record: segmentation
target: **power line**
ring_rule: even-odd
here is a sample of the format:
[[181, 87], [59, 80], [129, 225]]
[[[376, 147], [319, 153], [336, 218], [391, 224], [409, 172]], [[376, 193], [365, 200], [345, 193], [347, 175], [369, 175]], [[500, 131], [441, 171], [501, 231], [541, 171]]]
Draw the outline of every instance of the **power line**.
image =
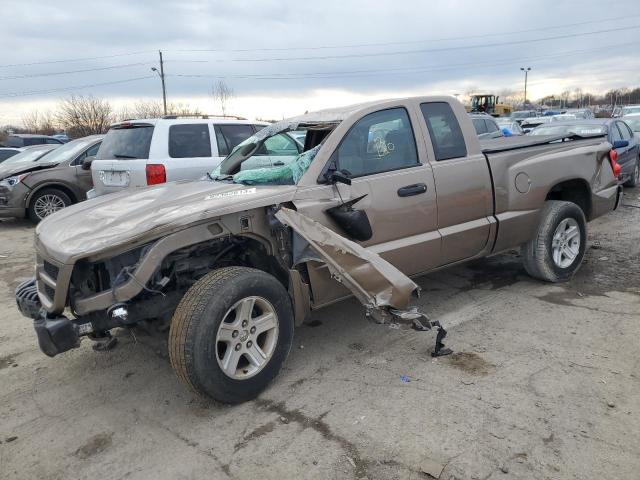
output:
[[139, 77], [114, 81], [74, 86], [43, 90], [38, 90], [14, 93], [4, 93], [0, 94], [0, 98], [9, 98], [26, 96], [52, 93], [76, 90], [109, 85], [126, 83], [146, 79], [153, 78], [152, 74], [147, 76]]
[[49, 72], [30, 74], [7, 76], [1, 76], [0, 81], [6, 80], [23, 79], [41, 77], [55, 76], [79, 73], [99, 71], [114, 69], [125, 68], [136, 66], [152, 65], [156, 63], [153, 62], [139, 62], [137, 63], [125, 64], [100, 67], [76, 70], [59, 72]]
[[487, 67], [509, 65], [523, 62], [549, 59], [570, 56], [602, 50], [609, 50], [615, 48], [619, 48], [638, 44], [638, 42], [629, 42], [590, 49], [583, 49], [564, 52], [555, 54], [531, 57], [526, 57], [495, 63], [479, 62], [455, 64], [448, 64], [444, 66], [412, 67], [340, 71], [319, 72], [248, 74], [215, 75], [207, 74], [172, 74], [173, 77], [202, 78], [217, 78], [222, 79], [226, 78], [243, 79], [276, 80], [289, 80], [311, 78], [325, 79], [326, 78], [337, 78], [353, 76], [363, 76], [398, 73], [404, 73], [411, 74], [478, 66]]
[[164, 51], [183, 52], [206, 52], [229, 53], [254, 52], [261, 51], [286, 51], [317, 50], [345, 48], [373, 47], [414, 44], [460, 40], [483, 38], [533, 32], [587, 25], [588, 24], [631, 19], [640, 17], [640, 15], [626, 15], [628, 16], [615, 17], [565, 24], [514, 31], [463, 36], [407, 41], [402, 41], [371, 43], [351, 44], [320, 46], [280, 47], [269, 48], [271, 47], [244, 49], [189, 49], [167, 50]]
[[432, 53], [437, 52], [466, 50], [473, 49], [497, 47], [508, 45], [527, 44], [552, 40], [571, 38], [594, 35], [605, 33], [618, 32], [625, 30], [639, 29], [640, 25], [633, 25], [635, 26], [613, 28], [581, 33], [567, 34], [524, 40], [515, 40], [504, 43], [493, 43], [477, 45], [459, 46], [406, 50], [372, 53], [363, 53], [339, 55], [309, 56], [311, 57], [275, 57], [265, 58], [213, 60], [209, 63], [238, 62], [264, 62], [287, 61], [323, 60], [330, 59], [353, 58], [375, 57], [384, 56], [392, 56], [404, 54]]
[[156, 51], [137, 51], [125, 53], [99, 56], [67, 59], [56, 60], [40, 61], [35, 62], [23, 63], [8, 64], [0, 65], [0, 68], [18, 67], [25, 66], [30, 66], [50, 64], [73, 62], [111, 58], [115, 58], [119, 57], [130, 56], [148, 53], [153, 53]]
[[[284, 51], [317, 50], [344, 48], [375, 47], [384, 46], [405, 45], [434, 42], [484, 38], [539, 31], [543, 31], [613, 21], [638, 18], [640, 15], [628, 15], [566, 24], [561, 24], [550, 26], [514, 31], [454, 37], [408, 41], [384, 42], [338, 45], [267, 48], [239, 49], [185, 49], [171, 50], [175, 52], [206, 52], [233, 53], [261, 51]], [[62, 59], [9, 64], [1, 64], [0, 68], [20, 67], [85, 61], [130, 56], [149, 53], [155, 53], [155, 50], [143, 50], [131, 52], [97, 56]], [[625, 28], [613, 29], [616, 30], [624, 30]]]

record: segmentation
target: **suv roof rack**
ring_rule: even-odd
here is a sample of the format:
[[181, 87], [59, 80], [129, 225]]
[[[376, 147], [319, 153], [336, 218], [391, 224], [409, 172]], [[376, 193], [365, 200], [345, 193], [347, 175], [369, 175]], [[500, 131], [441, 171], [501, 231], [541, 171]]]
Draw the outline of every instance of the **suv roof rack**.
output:
[[164, 119], [168, 119], [189, 118], [200, 118], [204, 119], [215, 118], [227, 118], [239, 120], [247, 120], [247, 118], [239, 116], [231, 115], [219, 115], [197, 114], [180, 114], [178, 115], [165, 115], [160, 118]]

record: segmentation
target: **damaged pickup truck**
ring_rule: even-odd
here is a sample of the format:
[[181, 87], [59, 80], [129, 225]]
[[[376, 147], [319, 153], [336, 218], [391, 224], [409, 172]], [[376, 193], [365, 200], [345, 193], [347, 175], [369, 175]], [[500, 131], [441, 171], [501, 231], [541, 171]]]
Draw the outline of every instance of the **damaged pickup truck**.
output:
[[[617, 207], [620, 191], [616, 158], [605, 138], [526, 137], [491, 140], [481, 146], [463, 106], [451, 97], [421, 97], [376, 102], [311, 113], [269, 126], [241, 143], [206, 180], [174, 182], [100, 197], [57, 212], [40, 223], [36, 231], [36, 278], [19, 286], [15, 296], [22, 314], [33, 318], [40, 347], [50, 357], [79, 346], [81, 337], [89, 336], [101, 348], [113, 343], [109, 330], [151, 320], [170, 328], [168, 345], [171, 363], [180, 379], [199, 393], [232, 404], [256, 397], [277, 374], [291, 349], [294, 328], [317, 309], [353, 295], [373, 318], [382, 323], [412, 324], [418, 331], [438, 326], [410, 305], [419, 288], [409, 277], [521, 246], [526, 270], [535, 278], [553, 282], [568, 280], [579, 267], [585, 254], [587, 222]], [[278, 156], [271, 147], [285, 131], [306, 131], [303, 153]], [[443, 354], [440, 330], [434, 354]]]

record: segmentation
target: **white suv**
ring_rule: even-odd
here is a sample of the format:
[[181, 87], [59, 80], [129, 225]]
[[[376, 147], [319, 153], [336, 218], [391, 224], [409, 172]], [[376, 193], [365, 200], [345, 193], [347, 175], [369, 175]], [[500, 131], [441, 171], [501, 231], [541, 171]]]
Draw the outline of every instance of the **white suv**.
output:
[[198, 179], [214, 169], [230, 152], [234, 147], [268, 124], [264, 122], [254, 122], [242, 119], [203, 116], [199, 118], [165, 117], [160, 119], [134, 120], [117, 123], [110, 127], [95, 158], [91, 163], [91, 168], [94, 188], [86, 195], [90, 198], [128, 188], [144, 186], [185, 179]]

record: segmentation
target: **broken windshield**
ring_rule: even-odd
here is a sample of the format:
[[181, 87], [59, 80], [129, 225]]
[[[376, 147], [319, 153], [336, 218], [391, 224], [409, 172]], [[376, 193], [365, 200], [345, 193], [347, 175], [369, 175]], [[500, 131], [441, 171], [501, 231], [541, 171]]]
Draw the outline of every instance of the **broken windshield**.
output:
[[[319, 125], [315, 124], [312, 129], [300, 127], [298, 123], [278, 122], [280, 123], [268, 126], [243, 142], [236, 146], [233, 150], [210, 176], [213, 180], [237, 183], [248, 185], [290, 185], [297, 184], [312, 162], [320, 148], [323, 141], [337, 123]], [[306, 132], [303, 143], [289, 132]]]

